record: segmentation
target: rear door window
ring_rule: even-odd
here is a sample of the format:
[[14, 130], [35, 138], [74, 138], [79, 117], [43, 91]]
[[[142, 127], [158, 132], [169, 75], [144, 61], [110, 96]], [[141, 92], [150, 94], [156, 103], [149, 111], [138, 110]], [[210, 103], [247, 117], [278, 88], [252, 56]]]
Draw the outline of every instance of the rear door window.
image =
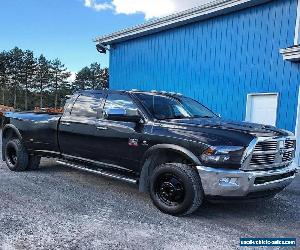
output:
[[83, 94], [78, 97], [73, 107], [71, 112], [71, 116], [76, 116], [92, 118], [102, 118], [103, 112], [103, 103], [104, 95], [101, 93], [92, 93], [90, 94]]

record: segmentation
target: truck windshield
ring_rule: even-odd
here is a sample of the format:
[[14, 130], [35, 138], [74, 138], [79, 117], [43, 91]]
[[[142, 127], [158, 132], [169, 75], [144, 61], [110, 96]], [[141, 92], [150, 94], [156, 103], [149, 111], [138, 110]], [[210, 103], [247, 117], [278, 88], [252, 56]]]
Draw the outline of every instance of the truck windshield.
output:
[[190, 98], [182, 96], [176, 95], [163, 95], [157, 94], [139, 93], [135, 93], [144, 106], [151, 112], [156, 119], [160, 120], [173, 119], [196, 118], [213, 118], [218, 117], [214, 113], [207, 108], [196, 101]]

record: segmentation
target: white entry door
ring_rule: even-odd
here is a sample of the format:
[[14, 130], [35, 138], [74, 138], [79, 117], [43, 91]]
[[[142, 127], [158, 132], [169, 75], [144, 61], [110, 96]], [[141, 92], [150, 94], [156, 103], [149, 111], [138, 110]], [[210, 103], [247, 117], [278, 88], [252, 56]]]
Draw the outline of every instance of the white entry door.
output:
[[263, 124], [267, 125], [271, 125], [275, 126], [276, 124], [277, 108], [278, 98], [278, 94], [276, 93], [265, 93], [263, 94], [248, 94], [247, 98], [246, 121]]

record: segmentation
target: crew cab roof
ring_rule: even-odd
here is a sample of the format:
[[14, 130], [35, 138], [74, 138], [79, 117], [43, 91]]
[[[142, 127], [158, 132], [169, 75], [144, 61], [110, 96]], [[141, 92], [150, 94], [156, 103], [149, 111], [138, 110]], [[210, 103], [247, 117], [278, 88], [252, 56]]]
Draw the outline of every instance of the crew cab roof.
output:
[[137, 89], [129, 90], [112, 90], [104, 89], [102, 90], [79, 90], [74, 93], [77, 94], [85, 94], [83, 93], [89, 94], [106, 93], [143, 93], [148, 94], [169, 95], [183, 95], [180, 93], [170, 92], [164, 91], [150, 90], [152, 91], [136, 90]]

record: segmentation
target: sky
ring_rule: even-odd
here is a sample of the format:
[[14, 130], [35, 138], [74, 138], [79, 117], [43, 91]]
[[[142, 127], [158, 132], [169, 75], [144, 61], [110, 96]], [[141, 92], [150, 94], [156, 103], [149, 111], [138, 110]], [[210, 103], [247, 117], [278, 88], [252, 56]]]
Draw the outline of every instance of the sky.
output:
[[34, 51], [36, 56], [43, 54], [50, 59], [59, 58], [71, 72], [76, 72], [85, 66], [89, 65], [93, 62], [99, 62], [102, 67], [109, 66], [109, 56], [97, 53], [93, 40], [95, 37], [103, 35], [139, 24], [151, 19], [163, 16], [199, 5], [207, 2], [210, 0], [0, 0], [0, 51], [10, 49], [17, 46], [23, 49], [29, 49]]

